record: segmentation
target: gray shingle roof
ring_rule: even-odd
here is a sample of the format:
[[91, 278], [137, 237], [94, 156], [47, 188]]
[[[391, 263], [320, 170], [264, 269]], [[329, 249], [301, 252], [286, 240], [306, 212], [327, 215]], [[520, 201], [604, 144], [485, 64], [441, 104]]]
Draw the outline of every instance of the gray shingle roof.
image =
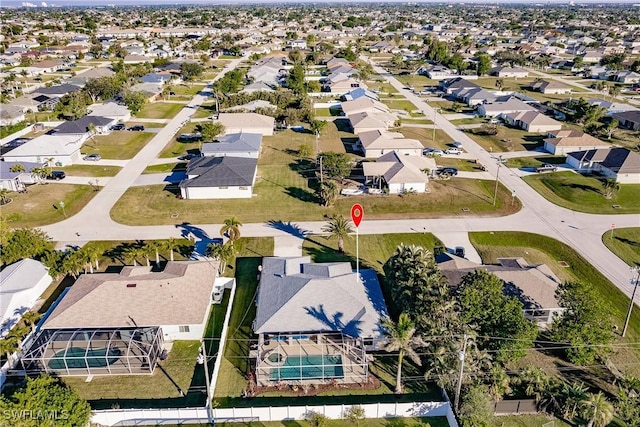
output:
[[180, 187], [210, 187], [233, 186], [252, 186], [257, 166], [257, 159], [253, 158], [246, 158], [225, 156], [223, 157], [200, 157], [193, 159], [188, 163], [187, 170], [187, 176], [193, 177], [180, 182]]
[[54, 132], [58, 134], [80, 134], [85, 133], [89, 131], [89, 125], [100, 126], [105, 126], [114, 121], [112, 119], [99, 116], [86, 116], [74, 121], [68, 121], [54, 128]]
[[237, 152], [246, 152], [259, 151], [262, 143], [262, 134], [256, 133], [235, 133], [223, 136], [219, 138], [217, 143], [204, 143], [202, 146], [202, 152], [204, 156], [222, 153]]

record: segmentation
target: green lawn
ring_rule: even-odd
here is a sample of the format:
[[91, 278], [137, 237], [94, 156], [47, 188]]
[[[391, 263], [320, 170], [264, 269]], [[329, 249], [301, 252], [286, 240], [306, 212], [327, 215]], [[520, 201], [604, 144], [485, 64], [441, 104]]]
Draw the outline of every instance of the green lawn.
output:
[[181, 156], [190, 153], [199, 153], [201, 142], [196, 141], [192, 142], [186, 142], [178, 140], [179, 135], [185, 133], [194, 133], [199, 123], [189, 122], [179, 129], [175, 136], [165, 147], [159, 155], [159, 158], [169, 158]]
[[[576, 211], [597, 214], [621, 214], [640, 213], [640, 184], [626, 184], [620, 185], [620, 190], [615, 193], [611, 199], [606, 199], [603, 195], [601, 182], [595, 177], [585, 176], [571, 172], [559, 172], [526, 176], [524, 180], [533, 188], [550, 201], [560, 206]], [[615, 204], [619, 208], [613, 208]]]
[[400, 82], [407, 86], [413, 86], [415, 90], [419, 91], [423, 89], [427, 86], [437, 86], [439, 82], [438, 80], [432, 80], [425, 76], [413, 74], [401, 76], [399, 75], [393, 76]]
[[164, 173], [175, 172], [185, 172], [187, 163], [183, 162], [178, 163], [172, 163], [152, 165], [149, 166], [141, 173], [146, 174]]
[[13, 125], [5, 126], [1, 126], [0, 129], [0, 138], [4, 138], [12, 134], [24, 129], [27, 125], [27, 121], [23, 121], [21, 122]]
[[[360, 425], [371, 427], [446, 427], [450, 426], [445, 417], [425, 417], [423, 418], [406, 418], [366, 419], [362, 421]], [[215, 423], [219, 426], [232, 427], [240, 427], [244, 426], [249, 427], [312, 427], [312, 424], [304, 420], [290, 420], [292, 421], [270, 422], [257, 422], [255, 421], [247, 423]], [[353, 424], [345, 420], [332, 420], [327, 421], [324, 427], [343, 427], [352, 426]]]
[[544, 135], [540, 134], [528, 133], [522, 130], [503, 125], [498, 125], [498, 133], [495, 135], [482, 135], [480, 129], [473, 129], [467, 130], [467, 134], [487, 151], [492, 152], [507, 152], [533, 150], [539, 147], [543, 144]]
[[609, 230], [602, 236], [602, 240], [605, 245], [621, 259], [631, 266], [640, 266], [640, 227], [633, 228], [626, 228], [614, 229], [612, 234]]
[[472, 160], [461, 159], [440, 157], [434, 157], [435, 160], [438, 167], [454, 167], [460, 171], [476, 172], [480, 171], [480, 164]]
[[447, 145], [454, 141], [448, 135], [440, 129], [435, 129], [435, 134], [433, 129], [410, 127], [408, 121], [404, 122], [408, 124], [402, 127], [397, 131], [401, 132], [406, 138], [416, 139], [422, 142], [424, 146], [445, 149], [450, 147]]
[[429, 119], [421, 118], [417, 118], [420, 117], [425, 117], [421, 115], [414, 117], [406, 118], [402, 117], [401, 122], [404, 126], [410, 126], [418, 124], [422, 125], [423, 124], [433, 124], [433, 121]]
[[114, 131], [109, 135], [95, 136], [89, 140], [82, 146], [81, 151], [84, 154], [98, 153], [105, 159], [132, 159], [155, 135], [154, 133], [146, 132], [120, 131]]
[[[545, 263], [562, 280], [576, 280], [594, 285], [597, 291], [609, 305], [611, 314], [616, 324], [622, 325], [629, 305], [629, 299], [600, 272], [574, 250], [565, 244], [546, 236], [522, 232], [473, 232], [468, 234], [471, 242], [481, 256], [483, 263], [496, 263], [498, 257], [523, 257], [530, 263]], [[627, 347], [623, 345], [640, 341], [640, 310], [636, 308], [632, 314], [626, 339], [618, 337], [617, 344], [624, 344], [619, 347], [609, 357], [621, 370], [637, 376], [640, 372], [640, 347]], [[567, 263], [568, 267], [561, 266], [560, 261]], [[541, 358], [533, 358], [534, 363]]]
[[[54, 223], [65, 219], [64, 214], [69, 217], [79, 212], [93, 197], [96, 193], [93, 187], [88, 185], [79, 185], [56, 183], [32, 185], [28, 187], [28, 193], [10, 193], [9, 197], [14, 200], [9, 204], [2, 206], [2, 214], [12, 228], [27, 227], [36, 227]], [[64, 201], [64, 213], [59, 204]]]
[[68, 166], [60, 167], [56, 167], [55, 170], [63, 170], [67, 175], [72, 176], [101, 177], [112, 177], [119, 173], [122, 168], [117, 166], [86, 165], [70, 165]]
[[543, 163], [558, 164], [562, 164], [566, 162], [566, 156], [540, 155], [538, 156], [532, 156], [509, 158], [506, 161], [505, 165], [510, 168], [533, 168], [542, 165]]
[[179, 111], [185, 107], [185, 104], [172, 103], [156, 102], [150, 103], [148, 102], [136, 116], [138, 117], [156, 119], [169, 119], [174, 117]]
[[405, 99], [391, 100], [386, 100], [386, 99], [382, 102], [387, 105], [390, 109], [395, 110], [403, 110], [408, 112], [413, 111], [418, 109], [414, 104], [409, 101]]

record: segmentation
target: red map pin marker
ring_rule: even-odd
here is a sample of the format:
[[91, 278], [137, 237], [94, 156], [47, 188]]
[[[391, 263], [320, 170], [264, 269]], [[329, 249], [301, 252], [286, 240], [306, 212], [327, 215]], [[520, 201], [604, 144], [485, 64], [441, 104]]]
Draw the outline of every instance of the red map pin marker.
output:
[[358, 205], [357, 203], [352, 206], [351, 211], [351, 216], [352, 220], [356, 227], [360, 227], [359, 226], [362, 220], [364, 212], [363, 208], [359, 203]]

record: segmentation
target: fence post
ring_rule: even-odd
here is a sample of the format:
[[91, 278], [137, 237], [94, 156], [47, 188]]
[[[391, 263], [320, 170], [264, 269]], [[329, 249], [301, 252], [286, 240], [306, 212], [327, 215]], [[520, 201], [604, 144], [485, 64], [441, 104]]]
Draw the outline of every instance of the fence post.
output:
[[272, 407], [270, 406], [268, 407], [269, 411], [269, 421], [272, 421]]

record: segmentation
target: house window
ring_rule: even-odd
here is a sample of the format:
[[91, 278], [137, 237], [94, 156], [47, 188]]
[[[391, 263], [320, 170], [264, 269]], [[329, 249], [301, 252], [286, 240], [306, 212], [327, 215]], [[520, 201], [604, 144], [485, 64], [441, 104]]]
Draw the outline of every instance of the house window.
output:
[[244, 186], [240, 186], [239, 189], [242, 190], [248, 190], [248, 187]]
[[185, 326], [179, 326], [179, 332], [182, 333], [186, 333], [190, 332], [190, 327], [187, 325], [183, 325]]
[[363, 343], [366, 348], [367, 347], [373, 346], [373, 342], [374, 342], [372, 338], [367, 338], [363, 340]]
[[228, 186], [222, 186], [217, 188], [222, 189], [224, 190], [229, 188], [228, 187]]

